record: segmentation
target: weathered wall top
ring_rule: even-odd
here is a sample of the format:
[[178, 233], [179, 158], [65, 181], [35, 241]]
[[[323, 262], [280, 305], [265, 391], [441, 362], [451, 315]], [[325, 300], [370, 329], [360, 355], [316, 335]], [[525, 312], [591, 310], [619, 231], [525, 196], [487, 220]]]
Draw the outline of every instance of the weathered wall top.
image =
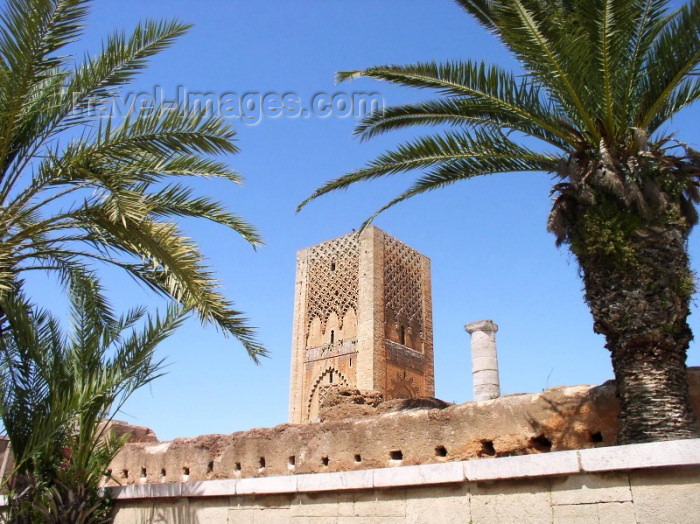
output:
[[[431, 409], [407, 409], [359, 419], [343, 419], [303, 425], [286, 425], [225, 435], [212, 435], [155, 443], [129, 443], [109, 467], [121, 485], [252, 477], [282, 476], [303, 473], [330, 472], [436, 463], [606, 446], [614, 444], [617, 430], [618, 408], [612, 381], [597, 387], [583, 386], [553, 388], [540, 394], [512, 395], [493, 400]], [[700, 368], [691, 368], [689, 372], [690, 390], [696, 412], [700, 414]]]

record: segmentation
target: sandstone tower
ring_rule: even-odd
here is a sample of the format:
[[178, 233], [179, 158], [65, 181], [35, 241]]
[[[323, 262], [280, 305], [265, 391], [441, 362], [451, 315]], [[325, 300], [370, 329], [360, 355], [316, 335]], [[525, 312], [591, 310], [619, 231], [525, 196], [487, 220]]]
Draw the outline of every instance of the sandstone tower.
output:
[[375, 227], [368, 227], [361, 233], [353, 233], [298, 251], [297, 258], [290, 391], [290, 423], [310, 422], [317, 418], [322, 386], [333, 384], [354, 386], [363, 390], [381, 391], [385, 399], [434, 396], [434, 381], [430, 263], [429, 259]]

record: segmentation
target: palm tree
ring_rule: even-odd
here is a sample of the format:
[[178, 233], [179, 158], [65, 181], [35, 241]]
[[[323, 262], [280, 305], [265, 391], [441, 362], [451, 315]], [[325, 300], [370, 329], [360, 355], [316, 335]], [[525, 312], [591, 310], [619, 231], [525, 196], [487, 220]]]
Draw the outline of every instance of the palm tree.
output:
[[216, 156], [235, 153], [234, 130], [219, 118], [188, 111], [186, 107], [141, 111], [121, 119], [101, 118], [95, 107], [103, 107], [145, 67], [149, 58], [166, 48], [189, 27], [176, 21], [143, 22], [129, 35], [117, 32], [106, 40], [100, 53], [77, 61], [65, 48], [80, 36], [88, 9], [89, 0], [9, 0], [0, 11], [0, 294], [16, 290], [26, 272], [38, 270], [57, 274], [63, 283], [97, 289], [95, 268], [103, 263], [118, 266], [135, 279], [195, 311], [204, 323], [212, 323], [237, 338], [255, 361], [265, 353], [243, 315], [217, 290], [217, 282], [195, 243], [187, 238], [173, 220], [179, 216], [206, 219], [235, 231], [254, 247], [262, 243], [255, 229], [214, 200], [195, 195], [184, 177], [219, 177], [237, 184], [242, 180]]
[[411, 87], [434, 89], [442, 96], [432, 101], [388, 108], [363, 120], [355, 131], [363, 139], [408, 126], [437, 125], [450, 128], [444, 132], [419, 138], [381, 156], [363, 168], [326, 183], [299, 207], [319, 196], [354, 183], [413, 170], [426, 170], [409, 189], [382, 208], [380, 212], [410, 197], [478, 176], [496, 173], [534, 171], [554, 173], [559, 181], [551, 190], [555, 197], [548, 224], [558, 243], [567, 245], [580, 263], [586, 299], [594, 318], [594, 331], [603, 334], [612, 359], [621, 409], [618, 443], [697, 437], [700, 431], [687, 392], [686, 353], [692, 334], [686, 320], [695, 283], [686, 252], [688, 236], [698, 217], [694, 205], [699, 201], [700, 155], [665, 135], [661, 126], [700, 96], [698, 61], [700, 57], [700, 3], [696, 0], [671, 13], [664, 0], [458, 0], [459, 4], [513, 53], [525, 70], [522, 76], [482, 62], [426, 63], [404, 66], [391, 65], [338, 74], [340, 81], [362, 76]]
[[109, 504], [99, 496], [98, 490], [110, 463], [126, 441], [127, 436], [116, 436], [110, 432], [110, 422], [133, 392], [162, 375], [163, 361], [155, 358], [156, 347], [182, 323], [186, 311], [181, 306], [169, 308], [162, 318], [144, 318], [145, 308], [137, 308], [117, 319], [106, 304], [96, 301], [92, 290], [79, 289], [71, 293], [71, 332], [66, 337], [55, 318], [48, 312], [32, 308], [21, 290], [2, 305], [13, 328], [5, 331], [0, 338], [0, 417], [10, 439], [16, 467], [10, 478], [11, 491], [10, 518], [11, 522], [96, 522], [109, 514]]

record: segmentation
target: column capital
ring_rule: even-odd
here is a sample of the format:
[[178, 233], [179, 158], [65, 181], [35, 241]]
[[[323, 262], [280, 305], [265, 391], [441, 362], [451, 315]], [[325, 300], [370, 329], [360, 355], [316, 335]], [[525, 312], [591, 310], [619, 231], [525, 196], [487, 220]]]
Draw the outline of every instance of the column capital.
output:
[[470, 335], [475, 332], [480, 331], [494, 333], [498, 331], [498, 325], [491, 320], [483, 320], [481, 321], [473, 322], [465, 325], [464, 328]]

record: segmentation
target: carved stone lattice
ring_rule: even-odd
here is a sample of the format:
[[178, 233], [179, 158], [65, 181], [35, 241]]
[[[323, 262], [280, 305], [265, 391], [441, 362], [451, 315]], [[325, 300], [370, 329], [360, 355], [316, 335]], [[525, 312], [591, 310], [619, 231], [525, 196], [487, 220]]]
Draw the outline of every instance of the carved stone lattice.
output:
[[408, 325], [416, 325], [422, 334], [423, 330], [423, 318], [421, 276], [421, 258], [418, 252], [392, 238], [387, 236], [385, 243], [384, 266], [384, 287], [385, 307], [393, 312], [397, 320]]
[[353, 233], [319, 245], [310, 249], [308, 272], [308, 298], [306, 315], [307, 323], [307, 333], [312, 320], [317, 316], [321, 321], [321, 329], [325, 333], [325, 327], [331, 313], [335, 312], [342, 328], [344, 314], [351, 308], [357, 313], [359, 278], [359, 242], [357, 233]]

